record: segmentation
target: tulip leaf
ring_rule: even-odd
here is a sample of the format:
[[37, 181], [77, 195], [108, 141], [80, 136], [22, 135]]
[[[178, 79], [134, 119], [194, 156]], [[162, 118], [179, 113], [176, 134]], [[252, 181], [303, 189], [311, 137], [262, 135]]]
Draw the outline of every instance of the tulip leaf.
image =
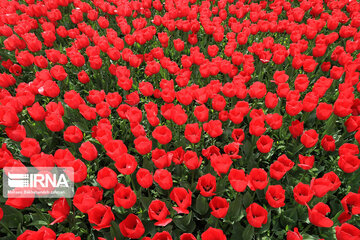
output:
[[250, 226], [252, 225], [247, 225], [247, 226], [242, 234], [242, 239], [245, 240], [251, 240], [253, 238], [254, 232], [254, 227]]
[[149, 206], [152, 200], [152, 197], [143, 197], [139, 199], [141, 200], [140, 201], [144, 208], [144, 209], [148, 209]]
[[40, 228], [42, 226], [47, 226], [48, 224], [49, 223], [43, 220], [39, 219], [40, 220], [33, 221], [30, 223], [26, 225], [29, 226], [34, 226]]
[[246, 192], [244, 196], [243, 197], [243, 204], [246, 209], [253, 201], [253, 198], [249, 192]]
[[283, 226], [290, 225], [291, 227], [295, 226], [298, 220], [298, 215], [296, 209], [297, 208], [289, 208], [281, 215], [280, 220]]
[[174, 218], [173, 220], [176, 226], [182, 230], [182, 231], [187, 232], [192, 232], [194, 230], [195, 226], [195, 224], [193, 220], [192, 212], [190, 212], [190, 213], [180, 218]]
[[225, 220], [229, 220], [233, 222], [240, 221], [243, 217], [244, 216], [242, 204], [242, 197], [241, 195], [237, 195], [237, 197], [232, 201], [231, 202], [229, 207], [228, 212], [225, 218], [227, 219]]
[[230, 240], [238, 240], [240, 235], [241, 237], [243, 232], [244, 232], [244, 227], [239, 223], [241, 222], [235, 222], [233, 225], [232, 236]]
[[205, 215], [207, 212], [209, 208], [208, 203], [206, 198], [201, 195], [199, 195], [196, 200], [195, 211], [202, 215]]
[[302, 234], [303, 240], [313, 240], [318, 239], [320, 238], [304, 233], [306, 234]]
[[122, 240], [123, 238], [120, 232], [119, 225], [114, 221], [112, 221], [111, 224], [110, 231], [113, 239], [114, 237], [117, 240]]
[[1, 207], [4, 213], [3, 215], [3, 219], [1, 221], [9, 228], [17, 228], [19, 223], [23, 223], [23, 216], [21, 212], [15, 208], [5, 205]]

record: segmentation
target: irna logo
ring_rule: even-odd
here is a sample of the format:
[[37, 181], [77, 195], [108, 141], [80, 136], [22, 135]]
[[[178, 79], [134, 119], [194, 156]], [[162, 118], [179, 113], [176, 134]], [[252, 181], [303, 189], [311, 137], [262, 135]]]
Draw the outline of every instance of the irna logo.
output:
[[69, 187], [65, 173], [59, 174], [57, 177], [57, 174], [48, 174], [44, 173], [30, 174], [16, 174], [9, 173], [8, 176], [8, 186], [14, 188], [18, 187], [23, 188], [29, 188], [27, 187], [33, 188], [42, 187], [46, 188], [51, 187]]
[[14, 167], [3, 169], [3, 196], [6, 198], [31, 198], [35, 197], [42, 198], [58, 198], [62, 197], [69, 198], [73, 197], [74, 193], [74, 172], [73, 168], [60, 168], [54, 167], [52, 168]]

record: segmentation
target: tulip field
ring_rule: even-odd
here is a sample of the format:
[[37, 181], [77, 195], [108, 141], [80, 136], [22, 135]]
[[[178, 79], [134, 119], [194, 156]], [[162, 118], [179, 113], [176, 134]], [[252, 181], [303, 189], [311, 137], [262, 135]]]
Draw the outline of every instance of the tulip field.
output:
[[74, 197], [45, 198], [35, 194], [24, 197], [0, 195], [0, 240], [126, 240], [130, 239], [163, 240], [360, 240], [360, 2], [356, 0], [56, 0], [0, 0], [0, 186], [5, 187], [8, 170], [27, 167], [42, 168], [73, 168]]

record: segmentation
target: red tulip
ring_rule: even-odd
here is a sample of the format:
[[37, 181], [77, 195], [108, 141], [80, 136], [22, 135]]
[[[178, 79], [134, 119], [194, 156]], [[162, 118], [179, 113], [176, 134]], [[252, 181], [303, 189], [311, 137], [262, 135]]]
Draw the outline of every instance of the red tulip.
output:
[[51, 229], [44, 226], [43, 226], [37, 231], [26, 230], [26, 231], [20, 235], [19, 235], [17, 239], [22, 240], [30, 239], [33, 238], [41, 240], [55, 240], [56, 238], [56, 233]]
[[234, 168], [232, 168], [228, 176], [228, 179], [231, 185], [234, 189], [235, 191], [240, 192], [244, 192], [248, 184], [248, 178], [245, 173], [243, 169], [239, 170]]
[[165, 226], [169, 224], [172, 220], [171, 218], [167, 218], [168, 215], [170, 215], [170, 213], [165, 204], [165, 203], [159, 200], [153, 200], [149, 206], [148, 213], [150, 220], [154, 220], [158, 221], [153, 225], [158, 226]]
[[172, 175], [168, 170], [164, 169], [157, 169], [155, 172], [154, 176], [154, 180], [161, 188], [165, 190], [169, 190], [173, 185]]
[[184, 189], [186, 188], [173, 188], [173, 189], [170, 194], [170, 199], [174, 201], [179, 206], [177, 207], [173, 207], [174, 210], [178, 212], [176, 213], [181, 213], [188, 214], [190, 210], [186, 209], [191, 206], [192, 200], [191, 195], [192, 197], [192, 192], [189, 190]]
[[172, 133], [170, 129], [167, 128], [169, 127], [163, 126], [159, 126], [157, 127], [156, 127], [152, 134], [153, 137], [161, 144], [165, 145], [171, 141], [172, 139]]
[[321, 145], [325, 151], [335, 151], [336, 146], [335, 145], [335, 139], [330, 135], [325, 135], [321, 141]]
[[166, 150], [156, 148], [151, 152], [152, 156], [152, 160], [155, 166], [160, 169], [166, 168], [170, 166], [171, 164], [171, 158], [170, 154], [165, 151]]
[[314, 163], [315, 157], [313, 156], [304, 156], [300, 154], [299, 155], [299, 162], [298, 166], [305, 170], [308, 170], [312, 168]]
[[97, 175], [97, 181], [103, 188], [107, 189], [111, 189], [115, 187], [115, 186], [118, 182], [117, 177], [117, 175], [112, 169], [105, 167], [100, 170], [99, 171]]
[[305, 131], [301, 137], [301, 142], [306, 148], [310, 148], [315, 146], [318, 140], [318, 138], [319, 134], [313, 129]]
[[114, 204], [118, 207], [122, 207], [126, 209], [128, 209], [132, 207], [136, 202], [137, 201], [137, 197], [133, 190], [132, 190], [130, 186], [126, 187], [124, 185], [120, 184], [116, 189], [114, 195], [113, 194], [114, 200]]
[[338, 218], [339, 222], [342, 223], [346, 222], [347, 220], [351, 219], [352, 215], [360, 214], [360, 194], [355, 194], [357, 193], [349, 192], [341, 201], [341, 203], [344, 209], [344, 211]]
[[129, 214], [119, 225], [120, 230], [123, 236], [127, 238], [136, 239], [140, 238], [144, 233], [145, 231], [145, 229], [140, 219], [134, 214]]
[[37, 140], [32, 138], [25, 138], [21, 143], [21, 154], [25, 156], [26, 157], [30, 157], [36, 154], [39, 154], [41, 150], [40, 147], [40, 146]]
[[302, 135], [304, 130], [304, 122], [300, 122], [299, 120], [296, 120], [291, 123], [291, 126], [289, 126], [289, 130], [293, 137], [293, 138], [297, 138], [297, 137]]
[[64, 198], [60, 198], [53, 203], [52, 210], [47, 212], [49, 213], [51, 217], [55, 219], [51, 224], [51, 225], [62, 222], [66, 219], [70, 211], [70, 207], [68, 204], [67, 200]]
[[92, 161], [97, 158], [98, 153], [96, 147], [90, 142], [86, 142], [82, 143], [79, 149], [80, 152], [82, 156], [82, 158], [88, 161]]
[[320, 198], [326, 195], [328, 191], [330, 191], [332, 187], [332, 185], [329, 179], [325, 178], [316, 178], [318, 179], [313, 178], [310, 184], [310, 187], [311, 189], [314, 193], [314, 195]]
[[78, 127], [74, 126], [71, 126], [67, 128], [64, 133], [64, 140], [68, 142], [74, 143], [78, 143], [82, 141], [83, 137], [83, 133], [82, 132]]
[[[158, 232], [153, 236], [152, 240], [172, 240], [172, 238], [170, 234], [168, 233], [170, 232], [164, 231], [162, 232]], [[148, 240], [147, 238], [146, 240]]]
[[231, 135], [232, 139], [236, 142], [240, 144], [242, 144], [243, 139], [244, 141], [245, 136], [244, 131], [241, 129], [234, 129]]
[[102, 190], [97, 187], [94, 187], [85, 185], [78, 188], [77, 189], [74, 196], [73, 201], [74, 206], [79, 209], [79, 211], [85, 213], [94, 206], [98, 202], [102, 200], [103, 194], [103, 190]]
[[250, 172], [249, 176], [248, 177], [248, 185], [252, 191], [254, 191], [258, 189], [261, 190], [265, 188], [267, 186], [268, 182], [268, 177], [266, 171], [260, 168], [253, 168]]
[[201, 239], [204, 240], [225, 240], [227, 239], [226, 236], [221, 229], [217, 229], [215, 228], [209, 227], [206, 231], [201, 234]]
[[268, 200], [269, 205], [275, 208], [277, 208], [285, 206], [285, 191], [282, 187], [281, 185], [270, 185], [267, 190], [265, 195], [267, 202]]
[[89, 222], [92, 224], [94, 224], [93, 228], [97, 230], [100, 230], [104, 228], [109, 228], [110, 226], [111, 221], [115, 220], [114, 214], [112, 213], [111, 208], [111, 207], [104, 205], [98, 203], [93, 207], [87, 211]]
[[118, 156], [115, 160], [115, 166], [120, 173], [124, 175], [128, 175], [132, 174], [135, 170], [138, 164], [134, 156], [127, 153], [125, 153], [120, 156]]
[[340, 179], [339, 178], [335, 173], [331, 171], [332, 172], [325, 173], [323, 176], [323, 178], [328, 179], [330, 182], [331, 186], [330, 191], [335, 191], [340, 187], [341, 183]]
[[196, 240], [195, 236], [193, 234], [189, 233], [184, 233], [180, 236], [180, 240]]
[[294, 231], [292, 231], [288, 230], [287, 235], [287, 236], [286, 240], [302, 240], [303, 238], [299, 232], [297, 226], [296, 228], [295, 226]]
[[300, 182], [294, 187], [293, 192], [295, 201], [302, 205], [306, 205], [312, 198], [314, 194], [309, 185], [304, 184]]
[[319, 120], [326, 120], [331, 116], [333, 109], [331, 104], [323, 103], [319, 103], [319, 104], [316, 109], [316, 115]]
[[202, 128], [201, 127], [200, 128], [198, 123], [193, 123], [195, 124], [188, 124], [186, 125], [184, 135], [185, 133], [185, 137], [189, 142], [194, 143], [198, 143], [200, 141], [201, 137]]
[[[11, 198], [11, 194], [9, 194], [8, 198], [5, 203], [5, 205], [7, 205], [13, 207], [17, 209], [24, 209], [31, 206], [34, 200], [35, 196], [35, 194], [30, 194], [32, 193], [28, 194], [27, 194], [26, 198]], [[17, 189], [20, 191], [26, 191], [26, 189]], [[16, 189], [15, 187], [14, 192], [16, 192], [17, 188]]]
[[198, 180], [198, 182], [196, 188], [198, 190], [199, 190], [201, 195], [205, 197], [209, 197], [215, 195], [216, 187], [216, 179], [213, 175], [209, 174], [208, 174], [201, 176]]
[[211, 214], [215, 217], [218, 218], [223, 218], [225, 217], [227, 213], [229, 208], [229, 204], [225, 198], [218, 197], [216, 196], [209, 202], [209, 206], [212, 210]]
[[142, 168], [140, 168], [136, 174], [136, 177], [137, 181], [141, 187], [145, 188], [149, 188], [152, 184], [153, 183], [153, 179], [152, 175], [149, 171], [149, 170]]
[[202, 157], [198, 157], [196, 153], [197, 152], [192, 151], [188, 151], [184, 154], [183, 159], [184, 163], [187, 168], [191, 170], [194, 170], [199, 168], [202, 162]]
[[355, 240], [360, 238], [360, 229], [359, 229], [352, 225], [347, 223], [345, 223], [340, 226], [336, 226], [335, 228], [336, 232], [336, 236], [338, 240]]
[[258, 139], [256, 144], [258, 149], [261, 153], [267, 153], [271, 150], [273, 143], [273, 139], [272, 139], [267, 135], [261, 135], [259, 139]]
[[249, 206], [246, 210], [246, 216], [248, 221], [251, 226], [258, 228], [262, 227], [262, 225], [267, 223], [268, 219], [268, 212], [263, 207], [256, 203], [253, 203], [249, 205]]
[[357, 156], [349, 154], [345, 154], [347, 155], [340, 155], [340, 157], [338, 161], [338, 164], [339, 166], [344, 172], [349, 173], [355, 172], [360, 166], [360, 160]]
[[330, 210], [329, 206], [321, 202], [320, 202], [314, 206], [313, 209], [310, 209], [309, 206], [307, 206], [309, 215], [309, 218], [310, 222], [316, 226], [321, 227], [330, 227], [333, 225], [333, 221], [325, 216], [326, 214], [330, 212]]

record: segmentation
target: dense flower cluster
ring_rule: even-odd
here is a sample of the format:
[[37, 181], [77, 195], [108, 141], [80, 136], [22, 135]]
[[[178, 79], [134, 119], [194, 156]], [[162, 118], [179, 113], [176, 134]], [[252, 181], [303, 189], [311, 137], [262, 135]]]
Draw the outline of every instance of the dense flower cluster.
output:
[[360, 3], [354, 0], [273, 0], [269, 1], [199, 0], [18, 0], [0, 0], [0, 124], [1, 130], [0, 168], [28, 166], [39, 167], [72, 167], [74, 171], [75, 195], [73, 199], [40, 199], [34, 197], [0, 199], [0, 235], [7, 234], [9, 238], [46, 240], [95, 239], [191, 240], [262, 239], [337, 239], [341, 240], [360, 239], [360, 180], [359, 176], [360, 116]]

